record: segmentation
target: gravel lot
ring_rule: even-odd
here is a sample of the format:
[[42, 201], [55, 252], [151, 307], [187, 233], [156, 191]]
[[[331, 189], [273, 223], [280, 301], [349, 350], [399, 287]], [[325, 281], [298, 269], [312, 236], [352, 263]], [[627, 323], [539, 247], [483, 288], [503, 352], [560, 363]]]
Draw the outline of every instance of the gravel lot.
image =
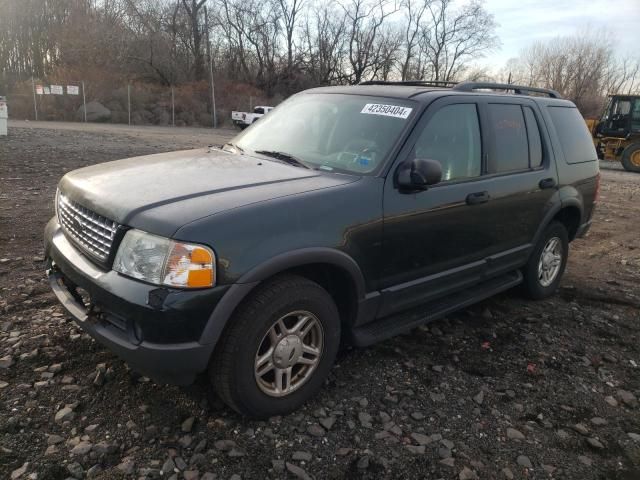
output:
[[587, 238], [573, 242], [568, 270], [558, 295], [543, 302], [524, 301], [517, 291], [507, 293], [425, 327], [370, 348], [345, 350], [321, 394], [297, 413], [265, 422], [247, 421], [216, 402], [210, 405], [204, 381], [187, 389], [157, 385], [130, 372], [124, 364], [78, 329], [56, 302], [44, 278], [42, 231], [52, 213], [56, 182], [65, 172], [82, 166], [130, 156], [222, 143], [233, 131], [10, 122], [10, 136], [0, 139], [0, 478], [24, 479], [115, 478], [227, 479], [300, 478], [496, 479], [527, 478], [638, 480], [640, 474], [640, 175], [604, 169], [602, 193], [593, 228]]

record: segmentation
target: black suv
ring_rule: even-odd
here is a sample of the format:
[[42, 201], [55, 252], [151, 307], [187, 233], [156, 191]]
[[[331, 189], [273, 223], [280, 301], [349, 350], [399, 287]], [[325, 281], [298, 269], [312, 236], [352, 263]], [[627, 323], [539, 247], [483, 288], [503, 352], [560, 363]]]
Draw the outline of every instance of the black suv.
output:
[[223, 147], [159, 154], [100, 164], [70, 172], [61, 179], [56, 199], [56, 214], [45, 229], [49, 281], [58, 298], [83, 329], [139, 371], [159, 382], [187, 384], [206, 371], [220, 397], [237, 411], [254, 418], [291, 412], [322, 387], [342, 341], [363, 347], [405, 331], [517, 285], [536, 300], [555, 292], [567, 262], [568, 243], [588, 230], [599, 189], [598, 158], [586, 126], [575, 105], [549, 90], [494, 84], [463, 83], [450, 88], [417, 82], [398, 84], [372, 82], [361, 86], [317, 88], [295, 95]]

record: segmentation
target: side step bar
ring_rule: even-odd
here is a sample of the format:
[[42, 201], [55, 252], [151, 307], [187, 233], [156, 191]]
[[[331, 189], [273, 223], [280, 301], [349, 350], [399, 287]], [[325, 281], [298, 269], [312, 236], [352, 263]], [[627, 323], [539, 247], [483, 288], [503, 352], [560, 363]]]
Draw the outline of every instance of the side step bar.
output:
[[421, 325], [443, 317], [452, 312], [469, 306], [503, 291], [507, 290], [521, 283], [523, 279], [521, 272], [516, 270], [463, 290], [438, 299], [401, 313], [383, 318], [353, 329], [352, 334], [354, 346], [367, 346], [408, 331]]

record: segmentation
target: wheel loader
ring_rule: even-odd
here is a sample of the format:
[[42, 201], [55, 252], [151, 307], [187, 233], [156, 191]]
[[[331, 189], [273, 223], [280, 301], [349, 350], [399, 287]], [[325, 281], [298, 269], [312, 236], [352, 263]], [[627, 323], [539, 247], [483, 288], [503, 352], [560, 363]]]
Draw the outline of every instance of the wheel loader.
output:
[[629, 171], [640, 173], [640, 95], [610, 95], [602, 117], [598, 120], [592, 119], [585, 120], [592, 134], [600, 160], [620, 161], [625, 169]]

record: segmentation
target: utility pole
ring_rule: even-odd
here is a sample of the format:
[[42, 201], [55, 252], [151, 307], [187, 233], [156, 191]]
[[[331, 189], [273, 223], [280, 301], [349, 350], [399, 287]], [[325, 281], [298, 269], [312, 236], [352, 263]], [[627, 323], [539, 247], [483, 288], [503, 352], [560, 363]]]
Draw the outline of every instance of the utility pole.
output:
[[86, 100], [85, 89], [85, 85], [84, 81], [81, 82], [82, 86], [83, 101], [84, 119], [85, 124], [87, 121], [87, 117]]
[[207, 50], [207, 54], [209, 66], [210, 79], [211, 91], [211, 102], [213, 125], [214, 128], [217, 128], [217, 120], [215, 98], [215, 91], [213, 73], [213, 69], [211, 52], [210, 37], [209, 33], [208, 12], [206, 4], [204, 7], [205, 24], [206, 34]]
[[37, 99], [36, 95], [35, 82], [33, 76], [32, 77], [32, 83], [33, 95], [34, 107], [35, 119], [37, 122], [38, 118], [37, 103], [36, 99]]
[[175, 127], [175, 104], [174, 87], [175, 86], [171, 85], [171, 94], [172, 114], [172, 126]]

